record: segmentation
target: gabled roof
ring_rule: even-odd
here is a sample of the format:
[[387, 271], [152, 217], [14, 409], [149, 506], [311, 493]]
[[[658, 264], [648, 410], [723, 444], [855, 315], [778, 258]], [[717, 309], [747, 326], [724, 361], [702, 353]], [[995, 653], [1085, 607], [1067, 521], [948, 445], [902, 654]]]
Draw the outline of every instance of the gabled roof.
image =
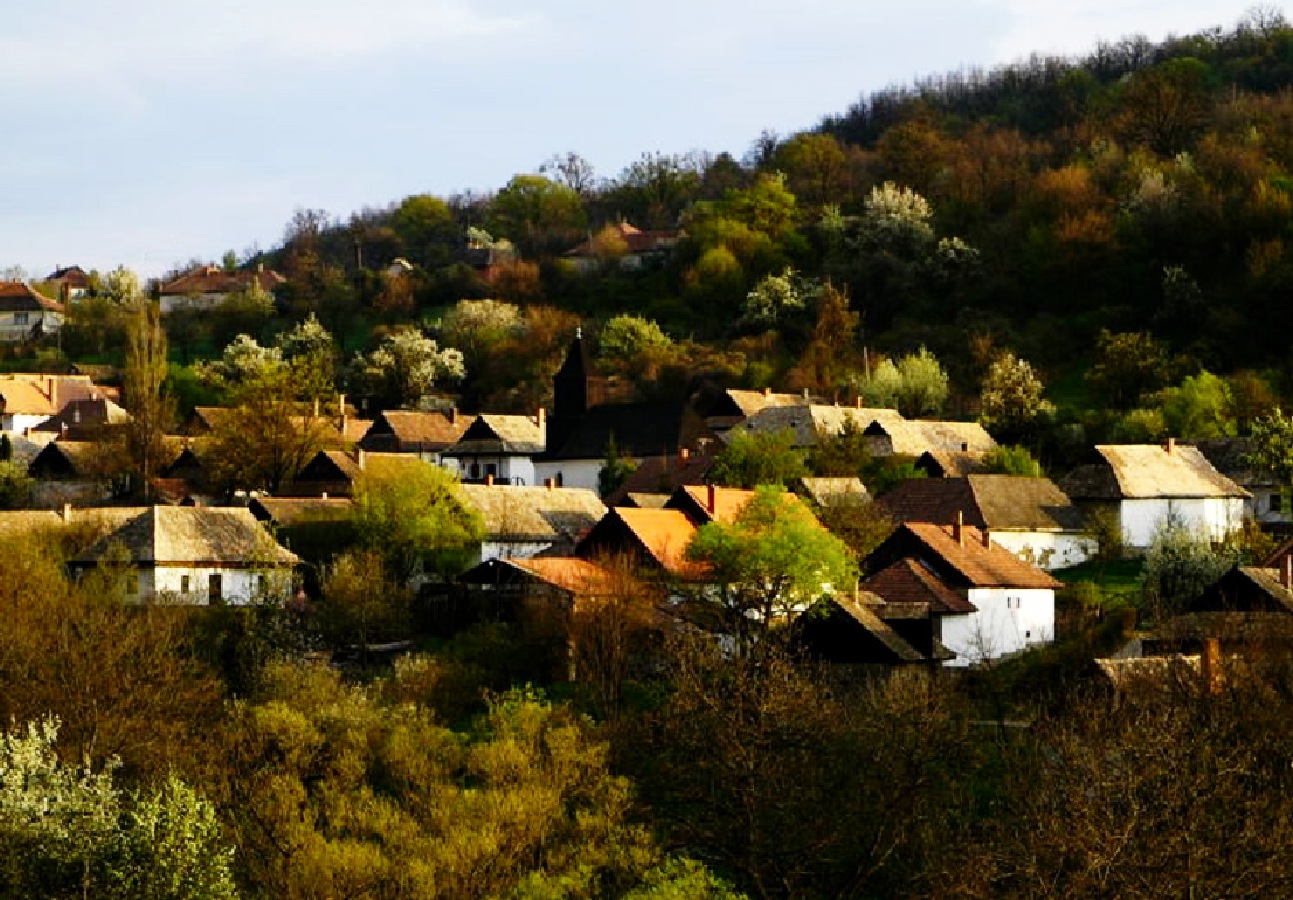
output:
[[773, 407], [803, 406], [811, 404], [811, 400], [801, 394], [789, 393], [776, 393], [769, 390], [762, 391], [733, 389], [727, 389], [726, 396], [741, 415], [748, 417], [766, 408]]
[[619, 505], [626, 498], [634, 494], [670, 494], [682, 485], [702, 485], [714, 459], [711, 455], [681, 451], [677, 453], [645, 457], [615, 493], [608, 500], [608, 505]]
[[75, 478], [91, 477], [97, 467], [97, 456], [104, 451], [100, 444], [90, 441], [78, 441], [56, 440], [45, 445], [28, 464], [28, 472], [34, 477], [43, 477], [45, 473], [56, 475], [69, 475]]
[[513, 566], [554, 587], [574, 593], [585, 593], [607, 589], [611, 577], [605, 569], [588, 560], [576, 557], [536, 557], [532, 558], [504, 560], [504, 564]]
[[116, 547], [123, 547], [134, 564], [206, 564], [244, 568], [262, 566], [290, 566], [299, 562], [298, 557], [277, 543], [246, 508], [153, 506], [145, 509], [73, 559], [73, 564], [87, 566], [111, 557]]
[[871, 555], [874, 560], [911, 557], [924, 564], [924, 568], [937, 573], [940, 579], [954, 589], [971, 588], [1057, 589], [1063, 585], [1050, 575], [989, 540], [984, 532], [967, 525], [960, 528], [920, 522], [905, 522]]
[[88, 274], [79, 266], [74, 266], [58, 268], [45, 279], [49, 281], [59, 281], [65, 283], [69, 288], [80, 289], [88, 288], [90, 283]]
[[890, 439], [893, 453], [897, 455], [919, 456], [929, 450], [943, 450], [963, 452], [985, 452], [995, 447], [996, 443], [979, 423], [924, 420], [889, 419], [875, 420], [864, 429], [864, 433], [870, 435], [887, 435]]
[[385, 410], [375, 418], [360, 442], [364, 449], [401, 452], [440, 451], [459, 441], [476, 417], [458, 413], [448, 414], [438, 411]]
[[502, 453], [508, 455], [535, 455], [544, 451], [546, 427], [535, 419], [527, 416], [513, 415], [481, 414], [464, 432], [459, 441], [444, 451], [445, 455], [455, 456], [485, 455]]
[[34, 415], [54, 415], [67, 403], [77, 400], [104, 398], [119, 402], [120, 394], [117, 388], [96, 384], [89, 375], [77, 374], [9, 373], [0, 375], [0, 397], [10, 395], [10, 406], [7, 412]]
[[916, 468], [926, 472], [930, 477], [943, 478], [957, 478], [980, 473], [984, 472], [986, 452], [982, 451], [967, 451], [935, 449], [924, 452], [915, 463]]
[[0, 412], [10, 415], [51, 416], [58, 412], [51, 401], [48, 392], [42, 389], [38, 382], [14, 379], [0, 379]]
[[905, 420], [895, 409], [849, 407], [815, 404], [801, 405], [769, 406], [758, 411], [732, 429], [766, 433], [775, 433], [789, 429], [793, 434], [795, 447], [814, 447], [822, 437], [838, 435], [843, 429], [845, 422], [851, 422], [862, 432], [875, 422], [900, 423]]
[[863, 504], [870, 501], [871, 497], [862, 481], [856, 477], [802, 477], [797, 481], [801, 492], [820, 507]]
[[0, 281], [0, 312], [15, 312], [46, 311], [60, 313], [64, 311], [63, 306], [56, 301], [46, 297], [22, 282]]
[[160, 295], [219, 294], [226, 294], [245, 289], [254, 282], [267, 291], [272, 291], [286, 282], [285, 278], [272, 270], [260, 269], [253, 271], [242, 270], [230, 272], [218, 266], [208, 265], [198, 267], [162, 285], [159, 289]]
[[1250, 463], [1248, 456], [1251, 451], [1251, 439], [1246, 437], [1216, 439], [1200, 440], [1192, 442], [1215, 469], [1241, 486], [1254, 487], [1279, 487], [1279, 481], [1273, 474]]
[[47, 510], [24, 510], [0, 511], [0, 537], [11, 537], [63, 526], [70, 523], [79, 524], [89, 523], [110, 528], [116, 528], [140, 514], [144, 508], [138, 507], [88, 507], [74, 509], [68, 508], [66, 518], [63, 511]]
[[756, 495], [756, 491], [705, 485], [685, 485], [678, 487], [665, 507], [681, 510], [699, 524], [714, 521], [730, 524]]
[[992, 530], [1056, 531], [1081, 532], [1084, 526], [1081, 514], [1064, 493], [1049, 479], [1006, 475], [972, 475], [966, 478], [910, 479], [900, 484], [879, 499], [895, 520], [950, 524], [961, 513], [965, 524]]
[[916, 663], [927, 661], [926, 657], [914, 648], [877, 615], [873, 607], [846, 594], [836, 594], [829, 597], [826, 601], [834, 604], [889, 652], [897, 662]]
[[1168, 447], [1157, 445], [1102, 445], [1094, 447], [1101, 460], [1097, 463], [1080, 467], [1061, 480], [1062, 487], [1073, 499], [1114, 501], [1126, 499], [1181, 498], [1244, 498], [1250, 494], [1216, 470], [1196, 447], [1175, 444]]
[[[685, 559], [685, 552], [696, 532], [696, 526], [686, 514], [676, 509], [632, 508], [611, 508], [580, 545], [578, 551], [581, 556], [603, 552], [635, 552], [645, 555], [666, 572], [685, 577], [692, 577], [698, 573], [699, 567]], [[629, 545], [622, 544], [623, 540], [631, 541]]]
[[594, 492], [587, 489], [501, 485], [463, 484], [458, 487], [464, 500], [482, 515], [489, 541], [572, 543], [596, 525], [606, 513], [606, 507]]
[[92, 426], [121, 425], [129, 422], [130, 416], [126, 410], [106, 398], [73, 400], [67, 403], [60, 412], [35, 427], [32, 431], [60, 433], [65, 429], [74, 429]]
[[867, 591], [876, 595], [887, 604], [927, 604], [931, 614], [960, 614], [976, 612], [977, 607], [913, 558], [907, 557], [896, 562], [862, 582], [861, 587]]
[[[644, 231], [626, 222], [620, 222], [612, 225], [624, 242], [630, 255], [661, 251], [673, 246], [679, 238], [679, 232], [662, 230]], [[564, 256], [571, 257], [590, 257], [596, 254], [593, 238], [589, 238], [575, 247], [565, 251]]]

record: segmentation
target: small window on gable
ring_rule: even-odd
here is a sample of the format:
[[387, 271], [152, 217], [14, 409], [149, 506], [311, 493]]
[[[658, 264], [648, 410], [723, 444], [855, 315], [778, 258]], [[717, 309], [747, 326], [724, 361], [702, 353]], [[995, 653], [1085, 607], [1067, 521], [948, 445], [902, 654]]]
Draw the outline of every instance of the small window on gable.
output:
[[180, 590], [182, 594], [189, 594], [191, 587], [191, 577], [188, 575], [183, 575], [181, 578]]
[[26, 325], [29, 321], [29, 313], [25, 312], [16, 312], [14, 315], [14, 321], [16, 325]]

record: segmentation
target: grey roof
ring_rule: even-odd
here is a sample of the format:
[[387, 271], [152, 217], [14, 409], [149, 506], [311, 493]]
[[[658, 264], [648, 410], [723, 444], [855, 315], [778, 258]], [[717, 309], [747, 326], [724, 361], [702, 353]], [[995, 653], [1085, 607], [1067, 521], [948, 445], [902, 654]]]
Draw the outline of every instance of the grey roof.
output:
[[900, 418], [878, 419], [869, 425], [867, 434], [883, 433], [889, 436], [894, 454], [901, 455], [919, 456], [928, 451], [938, 450], [979, 453], [993, 449], [997, 444], [980, 424], [972, 422], [959, 422], [936, 420], [908, 420]]
[[1246, 498], [1249, 493], [1215, 469], [1197, 448], [1177, 444], [1170, 449], [1159, 445], [1102, 445], [1095, 448], [1103, 462], [1080, 467], [1060, 482], [1070, 497], [1080, 500], [1108, 500], [1162, 498]]
[[864, 503], [870, 501], [871, 497], [862, 481], [855, 477], [802, 477], [798, 482], [805, 494], [821, 507]]
[[864, 430], [874, 422], [903, 422], [903, 417], [896, 409], [847, 407], [816, 404], [802, 404], [790, 406], [768, 406], [756, 412], [733, 429], [762, 433], [775, 433], [789, 429], [793, 433], [795, 445], [802, 447], [815, 446], [821, 438], [839, 434], [847, 421], [853, 422], [859, 430]]
[[461, 439], [443, 452], [444, 456], [484, 455], [501, 453], [511, 455], [534, 455], [544, 451], [546, 443], [546, 427], [530, 416], [482, 414], [464, 432]]
[[494, 540], [546, 542], [572, 541], [589, 529], [606, 515], [607, 508], [594, 492], [588, 489], [499, 485], [463, 484], [458, 488], [464, 499], [482, 515], [488, 538]]
[[298, 563], [298, 557], [278, 544], [245, 507], [188, 507], [154, 506], [144, 509], [72, 560], [75, 565], [90, 565], [111, 557], [117, 547], [123, 547], [131, 562], [137, 564], [197, 564], [239, 567], [288, 566]]
[[994, 474], [974, 474], [966, 478], [987, 526], [992, 530], [1015, 529], [1034, 531], [1058, 531], [1081, 532], [1085, 527], [1082, 514], [1072, 503], [1069, 497], [1050, 479]]

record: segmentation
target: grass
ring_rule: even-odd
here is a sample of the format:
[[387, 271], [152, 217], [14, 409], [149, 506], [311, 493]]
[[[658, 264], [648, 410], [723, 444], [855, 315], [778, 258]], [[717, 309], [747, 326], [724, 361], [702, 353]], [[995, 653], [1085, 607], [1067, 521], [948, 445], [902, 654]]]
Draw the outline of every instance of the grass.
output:
[[1105, 607], [1133, 605], [1139, 598], [1144, 562], [1140, 557], [1107, 561], [1090, 560], [1079, 565], [1053, 571], [1052, 575], [1067, 585], [1074, 585], [1085, 582], [1093, 583], [1099, 588], [1105, 600]]

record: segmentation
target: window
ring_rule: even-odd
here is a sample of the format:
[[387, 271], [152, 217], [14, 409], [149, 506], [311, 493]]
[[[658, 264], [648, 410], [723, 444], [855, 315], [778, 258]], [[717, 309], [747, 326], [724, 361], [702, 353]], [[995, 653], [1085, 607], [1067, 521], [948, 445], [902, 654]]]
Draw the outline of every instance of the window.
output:
[[126, 576], [125, 583], [125, 590], [128, 595], [138, 595], [140, 592], [140, 578], [138, 572], [131, 572]]
[[498, 468], [497, 464], [490, 463], [485, 465], [485, 473], [487, 477], [492, 476], [497, 477], [498, 473]]
[[208, 578], [208, 601], [214, 605], [223, 601], [222, 590], [222, 577], [221, 573], [211, 573]]
[[478, 463], [474, 462], [470, 465], [469, 473], [469, 477], [474, 480], [479, 479], [480, 477], [480, 467]]
[[1275, 493], [1270, 496], [1269, 505], [1269, 512], [1280, 512], [1282, 507], [1282, 497], [1280, 493]]
[[191, 579], [189, 575], [183, 575], [181, 578], [180, 592], [187, 595], [190, 591], [191, 585]]
[[29, 313], [25, 312], [16, 312], [14, 315], [14, 323], [17, 325], [27, 325], [29, 322]]
[[256, 583], [258, 596], [259, 595], [263, 597], [267, 595], [268, 589], [268, 585], [267, 576], [263, 574], [258, 574]]

